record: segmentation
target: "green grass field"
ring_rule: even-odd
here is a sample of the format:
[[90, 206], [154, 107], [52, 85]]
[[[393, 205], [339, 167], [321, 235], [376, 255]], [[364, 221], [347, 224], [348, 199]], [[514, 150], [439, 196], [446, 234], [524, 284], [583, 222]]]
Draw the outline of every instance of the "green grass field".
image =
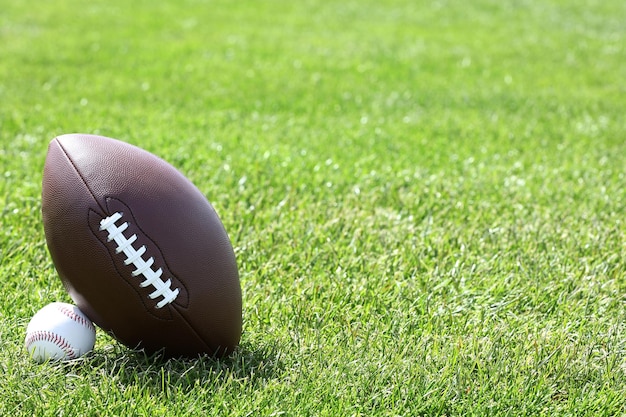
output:
[[[0, 20], [0, 416], [470, 416], [609, 416], [626, 414], [626, 5], [625, 1], [369, 0], [167, 1], [63, 0], [40, 3], [2, 0]], [[229, 358], [161, 361], [130, 351], [99, 331], [94, 352], [74, 363], [36, 365], [23, 349], [25, 327], [34, 312], [52, 301], [69, 301], [47, 253], [40, 213], [41, 176], [48, 142], [57, 135], [70, 132], [96, 133], [134, 143], [170, 161], [197, 185], [217, 209], [236, 250], [244, 299], [244, 331], [239, 351]]]

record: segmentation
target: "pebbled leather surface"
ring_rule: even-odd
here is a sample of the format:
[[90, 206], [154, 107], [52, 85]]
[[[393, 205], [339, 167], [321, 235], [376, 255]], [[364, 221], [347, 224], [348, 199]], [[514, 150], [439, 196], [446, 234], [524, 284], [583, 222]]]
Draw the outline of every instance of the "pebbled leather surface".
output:
[[[42, 193], [42, 211], [47, 244], [56, 268], [69, 294], [81, 310], [100, 327], [131, 348], [142, 348], [151, 353], [163, 350], [169, 356], [225, 355], [231, 352], [239, 342], [241, 334], [241, 290], [235, 257], [229, 238], [216, 212], [201, 192], [177, 170], [165, 161], [146, 151], [121, 141], [94, 135], [70, 134], [57, 137], [50, 142], [44, 169]], [[165, 280], [172, 278], [172, 286], [182, 290], [173, 303], [156, 310], [157, 301], [147, 298], [153, 289], [140, 287], [141, 279], [132, 275], [133, 267], [124, 264], [125, 256], [115, 253], [115, 242], [107, 242], [106, 233], [98, 230], [99, 220], [121, 210], [130, 225], [128, 235], [137, 234], [136, 248], [146, 245], [146, 257], [154, 257], [154, 269], [163, 268]]]

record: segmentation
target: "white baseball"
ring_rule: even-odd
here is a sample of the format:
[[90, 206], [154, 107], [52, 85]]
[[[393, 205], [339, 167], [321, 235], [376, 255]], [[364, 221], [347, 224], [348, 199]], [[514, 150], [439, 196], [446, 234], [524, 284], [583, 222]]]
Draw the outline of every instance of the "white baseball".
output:
[[44, 307], [34, 315], [27, 326], [25, 344], [26, 349], [34, 360], [38, 362], [53, 361], [62, 361], [76, 359], [94, 348], [95, 340], [95, 329], [91, 321], [76, 306], [66, 303], [54, 302]]

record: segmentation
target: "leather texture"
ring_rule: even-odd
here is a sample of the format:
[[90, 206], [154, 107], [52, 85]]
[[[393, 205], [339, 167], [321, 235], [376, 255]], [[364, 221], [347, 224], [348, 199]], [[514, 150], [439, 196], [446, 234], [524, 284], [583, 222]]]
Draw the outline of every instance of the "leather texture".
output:
[[[131, 348], [140, 348], [149, 353], [163, 351], [168, 356], [224, 355], [232, 352], [240, 340], [242, 324], [242, 307], [241, 290], [235, 257], [230, 240], [216, 212], [201, 192], [177, 170], [165, 161], [146, 151], [118, 140], [92, 135], [70, 134], [57, 137], [50, 142], [44, 169], [42, 192], [42, 210], [47, 246], [62, 282], [77, 306], [97, 325]], [[136, 266], [125, 264], [126, 256], [116, 252], [116, 243], [108, 240], [107, 232], [100, 229], [100, 221], [117, 212], [123, 213], [117, 224], [128, 222], [128, 228], [123, 232], [125, 237], [137, 236], [132, 246], [137, 249], [145, 245], [144, 259], [152, 258], [154, 270], [161, 269], [163, 281], [170, 280], [171, 290], [178, 289], [177, 298], [160, 309], [156, 307], [161, 298], [150, 299], [154, 286], [141, 287], [144, 277], [132, 275]]]

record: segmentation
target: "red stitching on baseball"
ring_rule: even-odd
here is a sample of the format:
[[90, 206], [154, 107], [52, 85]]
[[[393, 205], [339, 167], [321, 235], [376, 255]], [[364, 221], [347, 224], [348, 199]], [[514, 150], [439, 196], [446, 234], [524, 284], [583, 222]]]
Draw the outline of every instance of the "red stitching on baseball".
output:
[[50, 342], [54, 344], [63, 350], [66, 356], [70, 359], [76, 359], [76, 353], [74, 349], [72, 349], [71, 344], [67, 340], [60, 336], [54, 333], [46, 331], [37, 331], [28, 335], [25, 343], [28, 349], [30, 349], [30, 345], [35, 342], [40, 341], [45, 341]]
[[77, 314], [71, 309], [63, 305], [59, 305], [58, 307], [61, 312], [71, 319], [77, 322], [90, 329], [95, 330], [91, 321], [87, 320], [82, 316]]

